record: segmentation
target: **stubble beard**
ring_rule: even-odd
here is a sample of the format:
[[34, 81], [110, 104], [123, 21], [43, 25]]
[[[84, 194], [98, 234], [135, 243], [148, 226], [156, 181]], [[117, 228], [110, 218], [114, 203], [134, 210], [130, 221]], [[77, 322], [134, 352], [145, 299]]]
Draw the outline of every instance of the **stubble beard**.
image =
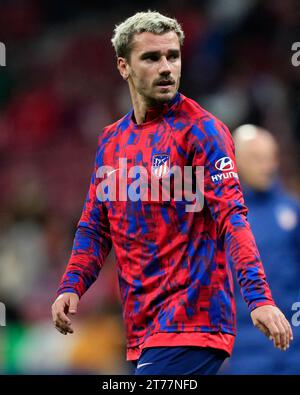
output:
[[[172, 100], [175, 96], [178, 90], [179, 86], [179, 79], [175, 85], [175, 88], [171, 96], [169, 92], [168, 95], [168, 96], [161, 95], [158, 93], [153, 92], [151, 95], [151, 93], [149, 94], [148, 95], [142, 92], [141, 93], [148, 106], [151, 107], [164, 104], [167, 103]], [[153, 90], [155, 89], [154, 87]]]

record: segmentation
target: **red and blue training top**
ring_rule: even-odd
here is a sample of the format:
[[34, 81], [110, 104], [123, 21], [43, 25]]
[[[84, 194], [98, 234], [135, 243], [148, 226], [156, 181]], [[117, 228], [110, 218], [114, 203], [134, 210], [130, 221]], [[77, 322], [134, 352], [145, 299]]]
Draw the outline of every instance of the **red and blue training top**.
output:
[[[123, 313], [127, 338], [127, 360], [138, 359], [143, 347], [188, 345], [219, 348], [231, 353], [234, 341], [236, 321], [231, 266], [236, 274], [244, 299], [250, 310], [265, 304], [275, 305], [268, 285], [260, 258], [247, 218], [247, 212], [237, 175], [232, 138], [226, 126], [194, 101], [177, 92], [175, 97], [158, 112], [154, 109], [148, 112], [146, 122], [137, 126], [132, 110], [119, 121], [105, 128], [99, 137], [94, 170], [81, 217], [78, 223], [71, 256], [57, 293], [74, 292], [81, 297], [96, 279], [113, 244], [115, 251]], [[132, 200], [122, 201], [100, 201], [96, 190], [102, 180], [95, 175], [100, 167], [106, 166], [110, 169], [120, 169], [119, 158], [126, 158], [128, 170], [133, 166], [143, 166], [150, 175], [162, 176], [172, 166], [204, 166], [204, 208], [200, 211], [185, 211], [186, 201], [176, 201], [172, 193], [169, 201]], [[122, 176], [120, 171], [110, 172], [118, 180]], [[128, 187], [133, 179], [128, 178]]]

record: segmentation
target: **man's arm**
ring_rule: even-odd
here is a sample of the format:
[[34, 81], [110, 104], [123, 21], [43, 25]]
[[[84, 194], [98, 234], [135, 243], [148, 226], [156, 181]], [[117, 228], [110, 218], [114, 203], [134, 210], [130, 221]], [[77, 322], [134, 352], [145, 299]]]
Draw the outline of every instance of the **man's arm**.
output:
[[270, 291], [255, 241], [247, 219], [247, 209], [244, 202], [237, 174], [234, 152], [234, 145], [229, 131], [223, 124], [214, 119], [208, 117], [203, 119], [199, 127], [194, 126], [192, 132], [195, 137], [195, 152], [194, 165], [204, 166], [204, 193], [205, 201], [217, 226], [218, 237], [223, 241], [227, 260], [234, 269], [240, 286], [242, 295], [248, 306], [254, 325], [274, 341], [275, 346], [284, 349], [288, 346], [289, 340], [292, 336], [290, 326], [284, 316], [276, 306]]
[[107, 210], [103, 202], [98, 200], [96, 191], [99, 181], [96, 177], [97, 165], [97, 159], [100, 148], [100, 137], [96, 156], [95, 167], [91, 179], [89, 190], [86, 197], [82, 213], [78, 223], [70, 259], [61, 280], [57, 293], [57, 298], [52, 306], [52, 314], [54, 323], [57, 329], [63, 333], [72, 333], [71, 323], [66, 314], [71, 313], [75, 314], [79, 300], [97, 278], [105, 260], [111, 249], [112, 245], [109, 222], [107, 215]]

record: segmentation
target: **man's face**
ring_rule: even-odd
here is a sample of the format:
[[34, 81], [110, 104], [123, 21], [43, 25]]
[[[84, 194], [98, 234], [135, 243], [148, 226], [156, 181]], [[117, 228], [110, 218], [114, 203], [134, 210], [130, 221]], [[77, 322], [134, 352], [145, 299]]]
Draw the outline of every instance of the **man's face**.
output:
[[278, 151], [276, 143], [269, 136], [260, 135], [248, 142], [244, 143], [241, 148], [236, 150], [237, 164], [239, 171], [241, 177], [246, 184], [258, 191], [265, 191], [269, 189], [273, 182], [276, 173], [278, 169]]
[[179, 87], [181, 70], [181, 57], [179, 40], [177, 34], [171, 31], [160, 35], [147, 32], [137, 34], [133, 37], [132, 48], [126, 67], [128, 74], [128, 80], [132, 89], [144, 98], [148, 103], [159, 102], [166, 102], [172, 99], [175, 95]]

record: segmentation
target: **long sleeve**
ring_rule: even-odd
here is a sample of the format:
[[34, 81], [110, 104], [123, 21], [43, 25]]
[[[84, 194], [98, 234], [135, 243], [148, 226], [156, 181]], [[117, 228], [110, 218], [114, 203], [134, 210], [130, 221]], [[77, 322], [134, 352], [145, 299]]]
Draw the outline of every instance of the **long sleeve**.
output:
[[217, 225], [217, 236], [223, 242], [227, 261], [235, 271], [242, 295], [250, 310], [265, 304], [275, 305], [269, 288], [256, 244], [247, 219], [247, 209], [245, 205], [239, 182], [235, 160], [233, 141], [229, 131], [223, 124], [214, 119], [208, 117], [202, 121], [201, 125], [193, 127], [192, 132], [195, 138], [195, 150], [194, 165], [204, 166], [204, 198], [213, 219]]
[[100, 202], [97, 198], [96, 190], [98, 181], [96, 177], [97, 165], [97, 159], [100, 149], [100, 140], [99, 138], [98, 148], [96, 156], [95, 167], [92, 175], [89, 189], [84, 204], [82, 213], [79, 222], [78, 222], [72, 249], [71, 256], [61, 280], [57, 295], [67, 292], [75, 292], [80, 298], [97, 278], [105, 260], [111, 250], [112, 244], [110, 232], [110, 227], [107, 215], [107, 210], [103, 202]]

